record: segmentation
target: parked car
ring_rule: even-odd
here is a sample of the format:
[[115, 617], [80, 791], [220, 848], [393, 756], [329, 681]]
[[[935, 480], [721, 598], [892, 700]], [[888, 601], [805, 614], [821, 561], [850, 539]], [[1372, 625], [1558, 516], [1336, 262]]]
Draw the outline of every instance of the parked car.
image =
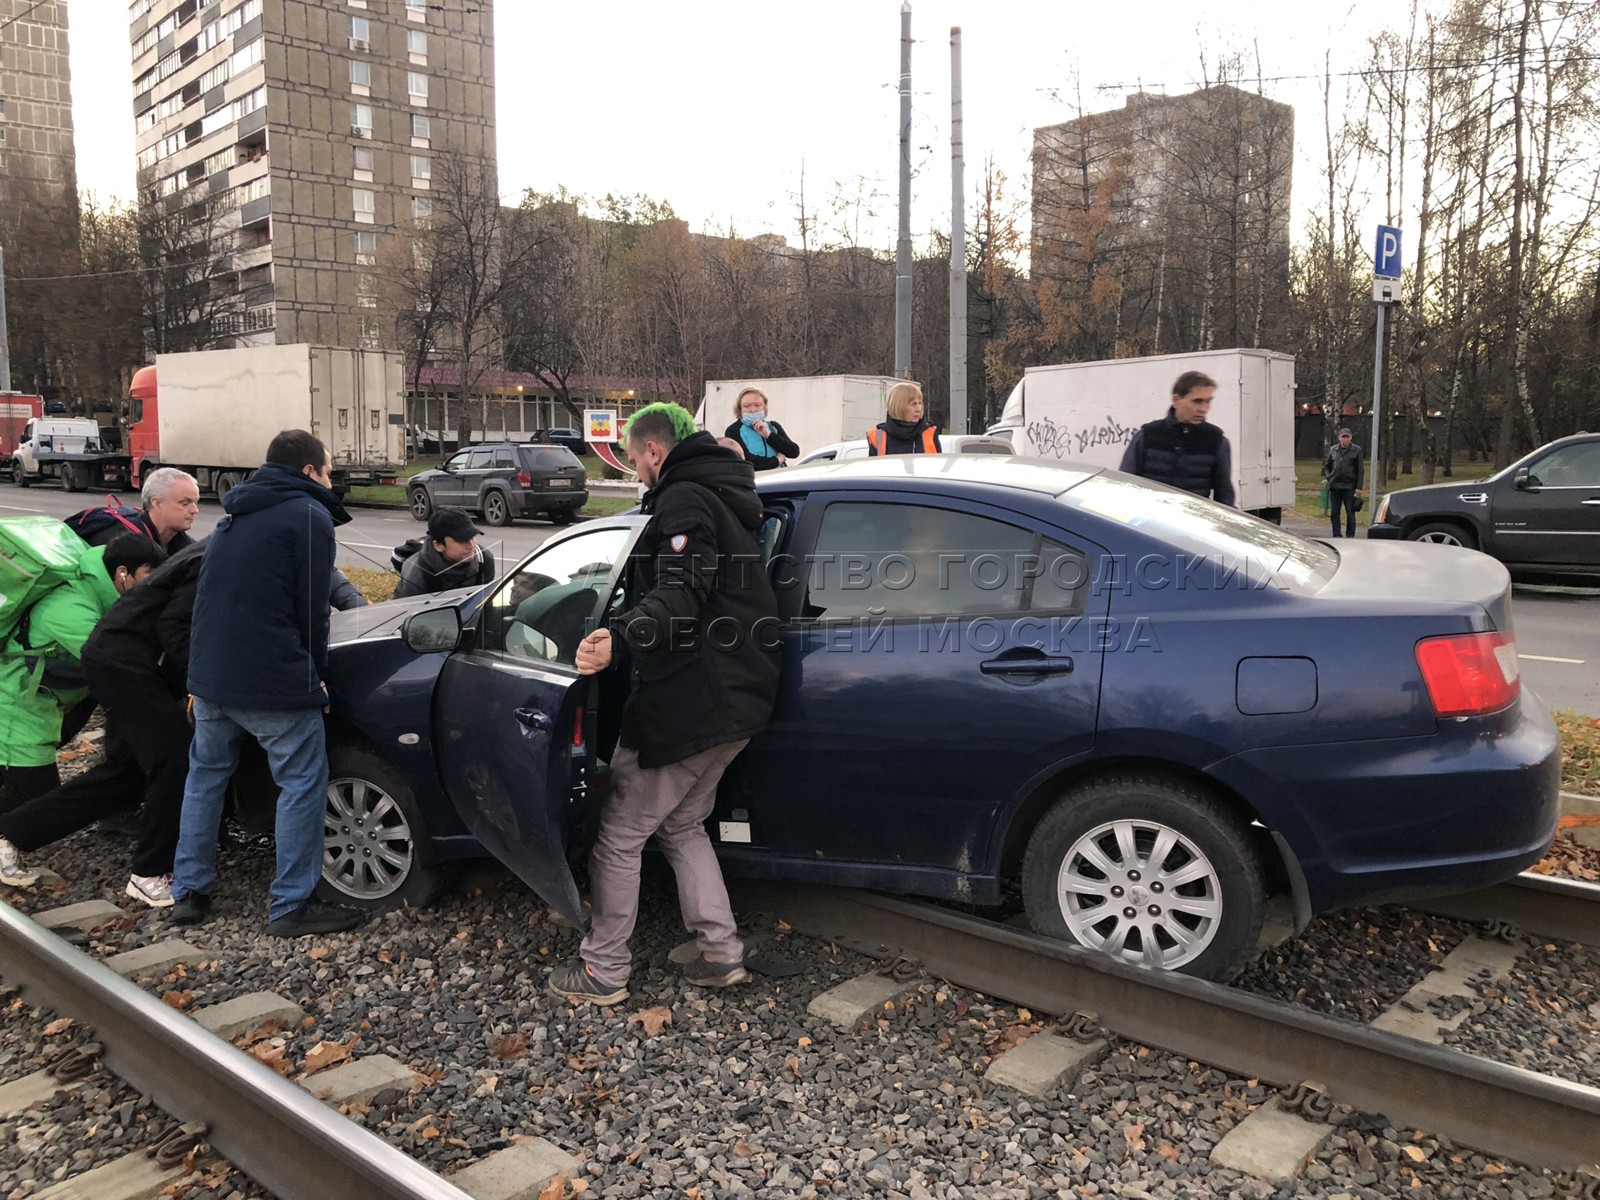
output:
[[568, 426], [536, 430], [534, 438], [538, 442], [565, 446], [576, 455], [582, 456], [592, 453], [587, 442], [579, 430]]
[[[1016, 452], [1009, 438], [984, 435], [941, 435], [940, 442], [944, 453], [1011, 455]], [[815, 465], [827, 462], [869, 458], [868, 442], [863, 438], [823, 446], [803, 456], [791, 466]]]
[[1516, 570], [1572, 574], [1600, 574], [1600, 432], [1571, 436], [1553, 441], [1489, 477], [1470, 483], [1451, 482], [1398, 490], [1381, 497], [1368, 536], [1374, 539], [1402, 539], [1478, 549]]
[[[1489, 886], [1540, 859], [1556, 830], [1560, 747], [1550, 712], [1519, 683], [1508, 572], [1489, 558], [1457, 549], [1351, 541], [1334, 549], [1189, 494], [1110, 471], [1007, 457], [900, 457], [770, 473], [757, 483], [768, 513], [761, 539], [781, 602], [783, 677], [774, 719], [727, 771], [709, 827], [727, 871], [994, 904], [1017, 883], [1033, 929], [1158, 968], [1223, 977], [1252, 954], [1269, 891], [1288, 892], [1299, 924], [1329, 908]], [[332, 770], [323, 889], [334, 898], [376, 906], [432, 895], [451, 859], [491, 852], [569, 919], [583, 919], [568, 857], [580, 855], [606, 779], [626, 677], [580, 678], [573, 665], [578, 641], [613, 605], [645, 516], [625, 513], [551, 539], [492, 586], [336, 613], [330, 661]]]
[[518, 517], [546, 515], [557, 525], [571, 522], [587, 501], [587, 476], [581, 463], [564, 446], [528, 445], [506, 442], [480, 445], [461, 450], [433, 469], [417, 473], [407, 484], [408, 505], [415, 520], [426, 521], [436, 507], [456, 507], [478, 512], [492, 526], [506, 526]]

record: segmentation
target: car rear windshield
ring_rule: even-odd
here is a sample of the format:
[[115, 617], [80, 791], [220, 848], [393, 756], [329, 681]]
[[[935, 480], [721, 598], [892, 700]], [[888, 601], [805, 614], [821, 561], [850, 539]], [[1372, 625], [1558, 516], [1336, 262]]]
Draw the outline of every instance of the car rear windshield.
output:
[[1073, 488], [1061, 498], [1079, 509], [1167, 543], [1177, 553], [1199, 557], [1248, 573], [1250, 578], [1271, 578], [1276, 586], [1301, 593], [1318, 591], [1336, 572], [1339, 560], [1333, 549], [1235, 509], [1183, 492], [1119, 473], [1103, 472]]
[[579, 461], [570, 450], [563, 447], [538, 447], [524, 449], [528, 458], [530, 470], [552, 471], [581, 466]]

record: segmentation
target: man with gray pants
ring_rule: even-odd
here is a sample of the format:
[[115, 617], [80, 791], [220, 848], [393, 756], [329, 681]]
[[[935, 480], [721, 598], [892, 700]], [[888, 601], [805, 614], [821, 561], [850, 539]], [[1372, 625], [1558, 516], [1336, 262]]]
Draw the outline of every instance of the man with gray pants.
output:
[[[755, 536], [764, 519], [751, 466], [696, 426], [685, 408], [657, 403], [635, 413], [625, 432], [626, 450], [647, 490], [641, 508], [651, 517], [628, 564], [626, 595], [631, 605], [614, 622], [632, 673], [618, 747], [612, 759], [612, 792], [604, 803], [590, 865], [592, 924], [578, 958], [556, 968], [549, 981], [549, 992], [572, 1003], [616, 1004], [627, 998], [631, 959], [628, 944], [638, 915], [640, 863], [644, 844], [654, 835], [676, 875], [683, 920], [697, 938], [700, 956], [683, 970], [686, 983], [725, 987], [748, 979], [744, 953], [713, 847], [705, 829], [724, 770], [770, 719], [779, 681], [777, 604]], [[575, 656], [580, 673], [593, 674], [612, 664], [613, 630], [603, 627], [585, 638]]]

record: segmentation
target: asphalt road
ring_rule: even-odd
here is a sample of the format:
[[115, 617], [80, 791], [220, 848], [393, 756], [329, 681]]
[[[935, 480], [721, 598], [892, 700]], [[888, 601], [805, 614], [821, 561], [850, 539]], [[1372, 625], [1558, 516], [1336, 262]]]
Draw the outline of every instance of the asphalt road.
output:
[[[1514, 594], [1514, 621], [1524, 680], [1556, 711], [1570, 709], [1600, 718], [1600, 587], [1550, 587], [1518, 584]], [[392, 547], [421, 534], [423, 526], [401, 509], [351, 508], [353, 520], [338, 530], [340, 566], [386, 568]], [[64, 517], [103, 500], [89, 493], [69, 494], [52, 485], [23, 489], [0, 484], [0, 516], [37, 512]], [[486, 529], [483, 543], [492, 549], [503, 572], [558, 531], [548, 521], [522, 521], [503, 529]], [[209, 532], [222, 512], [216, 503], [206, 500], [195, 526], [196, 537]], [[131, 493], [122, 502], [137, 501]], [[1319, 532], [1308, 527], [1298, 531]]]

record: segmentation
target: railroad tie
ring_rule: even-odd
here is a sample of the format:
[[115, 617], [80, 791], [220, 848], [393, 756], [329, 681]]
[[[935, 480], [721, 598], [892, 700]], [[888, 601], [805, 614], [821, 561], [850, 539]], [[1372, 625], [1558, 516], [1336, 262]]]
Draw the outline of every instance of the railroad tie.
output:
[[93, 900], [41, 911], [32, 915], [34, 921], [47, 929], [54, 931], [71, 929], [87, 933], [112, 921], [129, 917], [129, 913], [120, 907], [105, 900]]
[[917, 990], [917, 979], [903, 980], [872, 972], [846, 981], [814, 997], [808, 1005], [808, 1014], [828, 1021], [841, 1029], [853, 1030], [874, 1019], [889, 1005]]
[[190, 1173], [183, 1161], [171, 1166], [162, 1166], [140, 1149], [96, 1167], [35, 1193], [34, 1200], [155, 1200], [168, 1186]]
[[1473, 995], [1472, 984], [1485, 977], [1497, 982], [1509, 975], [1521, 952], [1521, 943], [1511, 944], [1485, 937], [1472, 936], [1449, 953], [1435, 971], [1421, 981], [1372, 1022], [1372, 1027], [1435, 1044], [1443, 1043], [1444, 1035], [1464, 1022], [1469, 1012], [1465, 1006], [1446, 1018], [1431, 1009], [1433, 1002], [1442, 999], [1470, 999]]
[[1296, 1178], [1333, 1132], [1331, 1124], [1306, 1113], [1327, 1114], [1332, 1106], [1319, 1084], [1307, 1082], [1262, 1105], [1226, 1134], [1211, 1151], [1210, 1160], [1214, 1165], [1243, 1172], [1271, 1182], [1280, 1182]]
[[477, 1200], [536, 1200], [557, 1177], [575, 1178], [581, 1166], [578, 1160], [542, 1138], [530, 1138], [470, 1165], [449, 1178], [450, 1182]]
[[1059, 1031], [1038, 1032], [993, 1059], [985, 1073], [985, 1079], [1035, 1098], [1044, 1099], [1075, 1084], [1084, 1070], [1100, 1060], [1108, 1051], [1109, 1045], [1098, 1029], [1098, 1021], [1090, 1014], [1079, 1013]]

